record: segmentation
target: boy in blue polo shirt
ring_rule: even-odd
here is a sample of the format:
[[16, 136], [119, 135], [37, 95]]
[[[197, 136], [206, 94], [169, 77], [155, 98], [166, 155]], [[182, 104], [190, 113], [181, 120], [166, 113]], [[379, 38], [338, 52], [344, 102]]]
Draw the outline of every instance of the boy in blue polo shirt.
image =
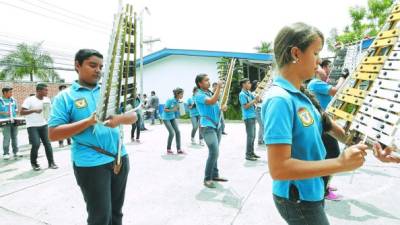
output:
[[49, 123], [49, 138], [53, 141], [64, 139], [71, 137], [73, 141], [71, 154], [72, 154], [73, 167], [76, 180], [81, 189], [85, 201], [88, 214], [87, 224], [105, 224], [122, 225], [122, 210], [125, 194], [125, 190], [129, 169], [129, 160], [124, 146], [122, 146], [122, 166], [119, 173], [115, 174], [112, 170], [118, 149], [119, 139], [120, 136], [118, 126], [121, 124], [133, 124], [137, 118], [136, 113], [129, 113], [113, 116], [106, 122], [106, 126], [97, 123], [95, 113], [98, 99], [100, 99], [100, 87], [98, 83], [103, 65], [103, 57], [97, 50], [81, 49], [75, 54], [75, 68], [79, 76], [79, 80], [74, 82], [71, 87], [59, 93], [54, 100]]
[[195, 81], [196, 85], [199, 89], [197, 93], [194, 98], [196, 105], [200, 115], [200, 121], [201, 131], [209, 151], [208, 157], [205, 170], [204, 185], [209, 188], [216, 188], [215, 181], [224, 182], [228, 181], [228, 180], [219, 176], [219, 172], [217, 164], [219, 152], [219, 144], [221, 139], [221, 135], [222, 131], [221, 126], [222, 119], [221, 110], [226, 111], [226, 106], [220, 107], [219, 102], [220, 91], [222, 83], [220, 82], [218, 83], [214, 94], [209, 90], [210, 86], [210, 82], [208, 76], [205, 74], [200, 74], [196, 76]]
[[[18, 143], [17, 138], [18, 132], [18, 128], [12, 121], [6, 125], [2, 127], [3, 132], [3, 158], [6, 160], [10, 159], [9, 150], [10, 141], [11, 139], [13, 153], [15, 158], [23, 156], [18, 152]], [[12, 97], [12, 87], [6, 85], [2, 90], [3, 97], [0, 98], [0, 119], [10, 119], [12, 114], [12, 117], [16, 117], [18, 109], [17, 105], [17, 101]]]
[[246, 160], [254, 161], [261, 157], [254, 153], [254, 145], [256, 129], [256, 113], [255, 104], [259, 102], [261, 97], [255, 96], [250, 92], [251, 86], [250, 80], [244, 77], [239, 83], [242, 90], [239, 95], [239, 101], [241, 106], [242, 112], [242, 117], [244, 121], [246, 129], [247, 138], [246, 147]]

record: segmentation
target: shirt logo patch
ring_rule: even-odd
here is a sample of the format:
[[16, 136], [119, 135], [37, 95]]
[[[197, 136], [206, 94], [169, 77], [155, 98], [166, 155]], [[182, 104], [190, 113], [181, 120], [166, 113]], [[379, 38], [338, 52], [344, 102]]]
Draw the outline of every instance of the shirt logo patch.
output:
[[87, 107], [87, 103], [85, 99], [83, 98], [75, 100], [75, 105], [78, 109]]
[[314, 122], [314, 120], [309, 111], [305, 108], [300, 108], [297, 113], [303, 125], [303, 126], [307, 127], [313, 124]]

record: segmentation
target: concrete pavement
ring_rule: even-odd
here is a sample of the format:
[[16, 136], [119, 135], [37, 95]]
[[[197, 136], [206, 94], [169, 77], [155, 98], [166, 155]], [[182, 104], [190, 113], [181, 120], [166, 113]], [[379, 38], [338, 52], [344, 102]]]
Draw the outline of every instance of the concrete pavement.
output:
[[[147, 125], [150, 130], [141, 133], [142, 144], [127, 144], [131, 165], [124, 208], [124, 223], [136, 225], [251, 225], [272, 224], [281, 225], [285, 224], [278, 214], [271, 197], [271, 179], [268, 173], [265, 146], [257, 146], [256, 153], [263, 157], [257, 162], [244, 161], [245, 145], [245, 134], [244, 125], [240, 123], [227, 123], [227, 135], [222, 139], [219, 163], [221, 175], [229, 179], [229, 183], [221, 183], [216, 190], [204, 188], [202, 182], [205, 163], [207, 156], [207, 148], [190, 144], [190, 124], [181, 123], [182, 145], [188, 154], [184, 156], [169, 156], [165, 154], [167, 132], [164, 126], [157, 125], [153, 126]], [[69, 147], [58, 149], [58, 143], [54, 143], [55, 161], [61, 167], [57, 170], [45, 169], [39, 172], [32, 172], [29, 161], [29, 145], [22, 148], [25, 158], [0, 162], [0, 225], [17, 225], [49, 224], [60, 225], [85, 224], [86, 214], [84, 202], [74, 177], [70, 161]], [[369, 156], [365, 165], [354, 173], [345, 173], [335, 176], [333, 184], [339, 188], [339, 193], [344, 196], [344, 200], [339, 202], [327, 202], [327, 211], [331, 224], [396, 225], [400, 224], [400, 180], [399, 165], [381, 163]], [[27, 135], [25, 131], [20, 131], [20, 144], [27, 145]], [[46, 167], [46, 161], [43, 149], [41, 149], [39, 163]], [[125, 127], [126, 137], [130, 132], [129, 127]]]

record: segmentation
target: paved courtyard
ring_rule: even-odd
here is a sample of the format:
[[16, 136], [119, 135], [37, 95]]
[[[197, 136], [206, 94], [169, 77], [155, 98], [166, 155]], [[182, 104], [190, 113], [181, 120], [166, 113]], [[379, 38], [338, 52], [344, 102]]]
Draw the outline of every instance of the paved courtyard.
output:
[[[271, 179], [268, 172], [265, 146], [257, 146], [256, 153], [263, 157], [257, 162], [244, 161], [245, 138], [244, 125], [240, 123], [228, 123], [226, 128], [228, 135], [223, 136], [219, 161], [221, 175], [229, 179], [228, 183], [220, 183], [217, 189], [207, 189], [202, 184], [204, 167], [207, 155], [208, 148], [190, 144], [190, 132], [191, 126], [187, 123], [181, 123], [182, 145], [188, 154], [184, 156], [165, 155], [167, 132], [164, 126], [157, 125], [153, 126], [147, 125], [149, 130], [141, 133], [142, 144], [127, 144], [131, 165], [124, 208], [124, 224], [141, 225], [263, 225], [269, 224], [278, 225], [284, 224], [273, 204], [271, 193]], [[43, 224], [64, 225], [85, 224], [86, 212], [83, 199], [74, 178], [70, 160], [70, 147], [58, 148], [58, 143], [53, 143], [56, 163], [60, 166], [58, 170], [44, 169], [39, 172], [32, 171], [29, 161], [29, 149], [26, 131], [21, 130], [19, 137], [23, 158], [18, 160], [0, 161], [0, 225], [39, 225]], [[345, 173], [336, 175], [332, 183], [338, 187], [345, 200], [338, 202], [327, 202], [327, 213], [332, 224], [361, 225], [400, 225], [400, 165], [382, 164], [369, 155], [366, 164], [354, 173]], [[41, 147], [39, 162], [42, 166], [46, 166], [44, 151]], [[129, 127], [125, 127], [125, 136], [129, 135]]]

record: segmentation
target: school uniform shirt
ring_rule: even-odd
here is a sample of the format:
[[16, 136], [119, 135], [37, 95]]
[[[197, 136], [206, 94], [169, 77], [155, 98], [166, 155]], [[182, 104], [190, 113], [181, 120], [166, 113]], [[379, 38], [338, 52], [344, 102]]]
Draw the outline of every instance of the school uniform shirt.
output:
[[[14, 98], [8, 98], [0, 97], [0, 112], [7, 112], [9, 113], [11, 108], [11, 110], [13, 117], [16, 117], [18, 109], [17, 102]], [[0, 118], [3, 119], [10, 118], [10, 115], [0, 115]]]
[[[197, 105], [194, 106], [194, 107], [190, 109], [189, 107], [189, 109], [190, 117], [199, 116], [199, 113], [197, 109]], [[187, 101], [188, 106], [190, 106], [196, 103], [194, 101], [194, 96], [190, 98]]]
[[[269, 89], [261, 109], [261, 115], [264, 122], [264, 141], [267, 145], [278, 144], [286, 144], [291, 145], [291, 152], [292, 158], [308, 161], [316, 161], [325, 159], [326, 151], [321, 138], [322, 128], [321, 116], [309, 99], [289, 82], [281, 76], [277, 76], [274, 81], [274, 85]], [[324, 199], [324, 185], [321, 177], [299, 180], [273, 180], [273, 193], [280, 197], [289, 198], [289, 188], [292, 183], [297, 187], [301, 200], [312, 201], [319, 201]]]
[[40, 113], [32, 113], [28, 115], [25, 115], [26, 123], [26, 127], [40, 127], [48, 124], [48, 114], [51, 106], [51, 102], [49, 97], [43, 97], [43, 99], [38, 99], [35, 95], [29, 97], [25, 99], [21, 107], [30, 110], [36, 109], [40, 109], [43, 111]]
[[329, 95], [329, 92], [332, 87], [333, 86], [319, 79], [312, 79], [309, 83], [307, 87], [316, 97], [318, 100], [322, 108], [325, 110], [332, 98], [333, 97]]
[[221, 112], [218, 100], [216, 103], [209, 105], [205, 103], [207, 99], [212, 97], [213, 93], [210, 91], [204, 91], [200, 89], [199, 89], [194, 98], [200, 117], [200, 127], [209, 127], [218, 129], [220, 127], [221, 123]]
[[244, 105], [247, 104], [255, 99], [255, 97], [251, 92], [246, 90], [242, 90], [239, 95], [239, 101], [241, 106], [242, 114], [242, 119], [244, 120], [249, 119], [256, 118], [256, 114], [255, 107], [256, 106], [252, 105], [247, 109], [244, 108]]
[[[96, 124], [73, 136], [72, 151], [71, 150], [72, 160], [77, 167], [91, 167], [106, 164], [114, 161], [114, 158], [97, 152], [91, 148], [81, 145], [82, 144], [101, 148], [115, 155], [117, 154], [120, 135], [119, 128], [110, 128], [100, 124]], [[49, 122], [49, 127], [55, 127], [66, 124], [77, 122], [90, 117], [96, 110], [97, 102], [100, 98], [100, 86], [98, 85], [92, 89], [82, 86], [78, 82], [74, 82], [71, 87], [63, 91], [56, 96], [54, 100]], [[122, 145], [122, 156], [127, 155], [124, 144]]]
[[[179, 114], [179, 112], [171, 112], [173, 111], [167, 112], [164, 110], [162, 115], [162, 119], [165, 120], [171, 120], [177, 118]], [[176, 98], [171, 98], [167, 100], [164, 108], [171, 110], [178, 106], [179, 103], [178, 102]]]

